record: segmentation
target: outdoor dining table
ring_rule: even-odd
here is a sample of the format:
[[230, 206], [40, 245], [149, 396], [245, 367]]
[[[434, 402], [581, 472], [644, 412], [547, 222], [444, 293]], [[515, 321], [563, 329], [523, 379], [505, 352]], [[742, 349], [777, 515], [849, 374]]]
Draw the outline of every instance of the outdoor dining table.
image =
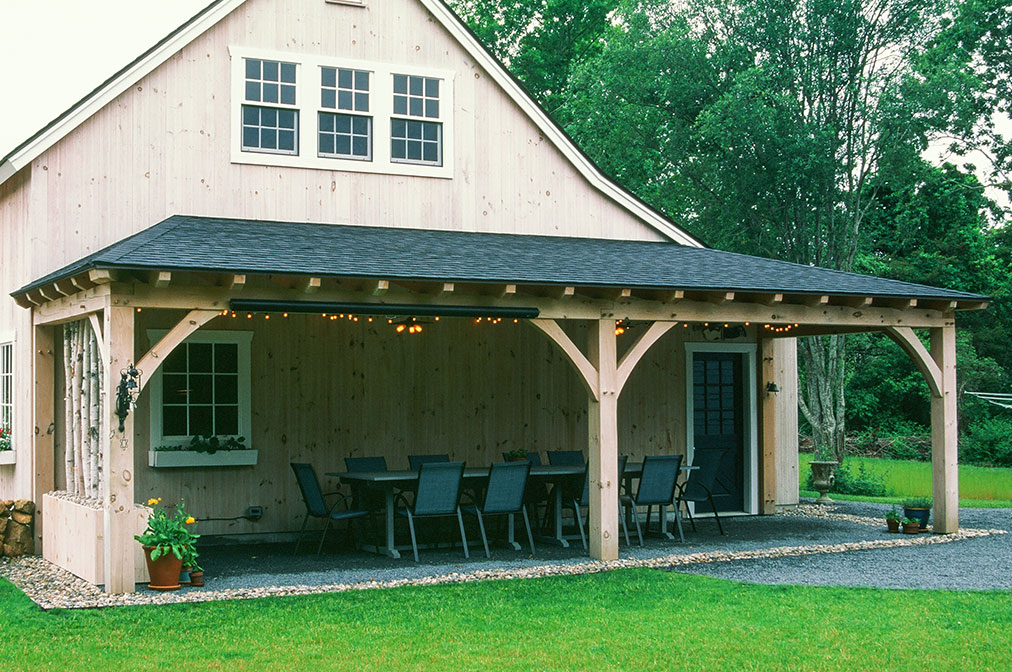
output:
[[[395, 515], [395, 490], [412, 490], [412, 484], [418, 481], [418, 470], [395, 470], [391, 471], [326, 472], [327, 476], [337, 478], [348, 484], [360, 484], [369, 488], [383, 491], [385, 499], [385, 534], [384, 545], [372, 548], [378, 553], [394, 558], [401, 557], [394, 538]], [[579, 465], [531, 465], [530, 479], [552, 482], [557, 485], [565, 479], [584, 475], [586, 467]], [[562, 487], [553, 487], [554, 501], [554, 523], [551, 537], [541, 539], [569, 548], [568, 538], [563, 532], [562, 499]], [[465, 469], [463, 476], [464, 482], [488, 479], [489, 467], [472, 467]], [[629, 462], [623, 474], [624, 479], [637, 478], [642, 472], [642, 463]], [[509, 541], [517, 551], [521, 547], [513, 539], [511, 525]], [[692, 470], [691, 466], [682, 466], [683, 471]]]

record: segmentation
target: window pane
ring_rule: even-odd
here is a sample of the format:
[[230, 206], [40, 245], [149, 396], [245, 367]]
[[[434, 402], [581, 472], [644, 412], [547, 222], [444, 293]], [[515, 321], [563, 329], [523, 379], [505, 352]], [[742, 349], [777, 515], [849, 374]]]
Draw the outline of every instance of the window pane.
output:
[[365, 93], [355, 93], [355, 98], [354, 107], [356, 111], [368, 112], [369, 108], [369, 94]]
[[335, 150], [334, 147], [334, 137], [332, 134], [321, 132], [319, 135], [319, 153], [324, 154], [333, 154]]
[[410, 91], [411, 96], [419, 96], [423, 95], [423, 79], [419, 77], [410, 77], [409, 79]]
[[295, 151], [295, 135], [293, 131], [284, 130], [278, 132], [278, 149], [282, 150], [291, 151]]
[[430, 78], [425, 80], [425, 93], [426, 97], [434, 98], [438, 98], [439, 94], [439, 80]]
[[251, 79], [259, 79], [261, 72], [261, 61], [257, 59], [246, 59], [246, 78]]
[[439, 156], [438, 154], [439, 150], [438, 145], [431, 143], [425, 143], [423, 151], [423, 160], [425, 161], [434, 163], [439, 161]]
[[356, 156], [366, 157], [369, 155], [368, 142], [368, 138], [361, 136], [354, 136], [353, 141], [353, 149], [352, 153]]
[[236, 406], [215, 407], [215, 433], [220, 436], [227, 435], [236, 435], [239, 433], [238, 426], [238, 410]]
[[415, 142], [411, 141], [413, 142], [408, 142], [408, 160], [422, 160], [421, 143], [419, 142]]
[[263, 61], [263, 80], [277, 82], [279, 79], [279, 62], [275, 61]]
[[263, 91], [262, 98], [263, 102], [278, 103], [278, 85], [266, 83], [263, 86]]
[[277, 110], [278, 122], [278, 127], [285, 129], [294, 129], [295, 127], [296, 110]]
[[214, 371], [220, 373], [234, 373], [238, 371], [238, 345], [231, 343], [219, 343], [214, 345]]
[[422, 99], [418, 98], [410, 98], [409, 108], [411, 116], [423, 116], [423, 103]]
[[341, 88], [349, 89], [353, 88], [353, 72], [348, 69], [338, 69], [338, 86]]
[[244, 127], [243, 132], [243, 146], [250, 148], [259, 148], [259, 129], [255, 127]]
[[168, 404], [185, 404], [187, 401], [187, 396], [188, 386], [186, 374], [171, 374], [166, 373], [163, 377], [163, 403]]
[[162, 432], [164, 436], [184, 436], [188, 435], [187, 422], [187, 410], [185, 406], [163, 406]]
[[347, 115], [336, 115], [336, 129], [338, 133], [344, 133], [346, 134], [351, 132], [351, 117]]
[[214, 433], [213, 422], [213, 410], [211, 406], [191, 406], [189, 409], [189, 435], [211, 435]]
[[407, 98], [403, 96], [394, 96], [394, 114], [407, 114]]
[[369, 88], [369, 72], [365, 71], [355, 71], [355, 89], [362, 91], [367, 91]]
[[185, 373], [186, 369], [186, 353], [187, 349], [184, 345], [183, 347], [178, 347], [166, 358], [162, 367], [164, 372], [169, 373]]
[[259, 108], [252, 106], [243, 106], [243, 123], [247, 125], [258, 125], [260, 117]]
[[191, 373], [189, 377], [189, 401], [191, 404], [196, 403], [210, 403], [212, 400], [212, 393], [213, 377], [209, 374], [193, 374]]
[[326, 132], [333, 132], [335, 120], [334, 115], [330, 114], [322, 113], [319, 116], [320, 130]]
[[353, 99], [351, 91], [339, 90], [338, 93], [338, 108], [345, 110], [353, 110]]
[[246, 100], [253, 101], [261, 101], [260, 92], [260, 84], [257, 82], [246, 82], [245, 89], [245, 94]]
[[321, 93], [321, 106], [327, 108], [336, 108], [336, 91], [329, 89], [323, 89]]
[[367, 135], [369, 131], [369, 119], [365, 117], [352, 117], [352, 128], [354, 133], [358, 135]]
[[351, 138], [347, 135], [336, 135], [336, 153], [341, 154], [351, 154]]
[[322, 78], [321, 76], [321, 84], [326, 87], [336, 87], [336, 69], [325, 67], [321, 69]]
[[214, 377], [214, 402], [217, 404], [233, 404], [238, 402], [238, 394], [237, 390], [238, 384], [238, 375], [219, 375]]
[[189, 357], [189, 371], [193, 373], [212, 372], [212, 345], [209, 343], [191, 343], [187, 345]]
[[393, 140], [391, 144], [391, 152], [392, 158], [399, 159], [406, 159], [406, 144], [404, 140]]
[[406, 123], [408, 123], [403, 120], [395, 119], [392, 122], [392, 133], [394, 137], [399, 137], [401, 138], [406, 137]]
[[404, 75], [398, 75], [394, 74], [394, 92], [403, 94], [407, 93], [407, 77]]
[[441, 127], [438, 124], [427, 123], [423, 124], [423, 136], [425, 140], [432, 141], [438, 141]]
[[439, 118], [439, 104], [438, 100], [425, 100], [425, 116], [432, 118]]
[[410, 139], [421, 139], [422, 135], [422, 124], [419, 122], [407, 122], [407, 137]]
[[295, 64], [289, 63], [281, 63], [281, 81], [288, 83], [295, 83], [296, 79], [296, 68]]
[[295, 87], [291, 85], [281, 85], [281, 104], [295, 105]]

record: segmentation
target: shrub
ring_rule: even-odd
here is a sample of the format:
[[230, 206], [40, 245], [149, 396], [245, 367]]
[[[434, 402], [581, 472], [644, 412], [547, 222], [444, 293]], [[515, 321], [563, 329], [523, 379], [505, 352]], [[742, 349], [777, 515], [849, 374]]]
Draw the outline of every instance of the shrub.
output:
[[959, 448], [959, 459], [960, 463], [989, 466], [1012, 467], [1012, 418], [996, 416], [989, 418], [983, 418], [970, 425], [966, 434], [960, 437]]
[[[863, 463], [858, 463], [857, 470], [853, 470], [845, 463], [837, 467], [835, 473], [836, 479], [831, 492], [854, 495], [882, 497], [890, 496], [891, 492], [885, 483], [886, 472], [877, 474], [867, 469]], [[813, 477], [809, 473], [806, 486], [807, 490], [814, 490]]]

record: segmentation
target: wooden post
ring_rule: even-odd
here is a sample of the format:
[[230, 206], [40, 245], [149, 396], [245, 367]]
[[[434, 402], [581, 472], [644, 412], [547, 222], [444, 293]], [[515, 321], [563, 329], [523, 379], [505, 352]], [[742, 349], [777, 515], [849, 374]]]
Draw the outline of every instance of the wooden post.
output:
[[930, 355], [941, 371], [941, 395], [932, 395], [931, 404], [932, 465], [933, 483], [933, 528], [936, 533], [952, 534], [958, 530], [957, 422], [956, 403], [956, 344], [955, 325], [930, 329]]
[[120, 372], [132, 363], [134, 354], [134, 308], [115, 306], [108, 302], [104, 311], [105, 321], [104, 335], [109, 353], [105, 379], [107, 432], [103, 483], [104, 515], [104, 562], [105, 592], [110, 593], [128, 593], [134, 591], [135, 583], [134, 555], [135, 551], [133, 506], [134, 492], [133, 411], [128, 415], [123, 432], [118, 431], [119, 420], [115, 415], [116, 390], [120, 381]]
[[42, 554], [43, 524], [42, 496], [54, 489], [55, 469], [54, 453], [55, 407], [54, 387], [55, 381], [54, 327], [35, 327], [33, 344], [34, 362], [34, 420], [33, 475], [32, 498], [36, 505], [35, 530], [35, 552]]
[[617, 420], [618, 398], [617, 346], [613, 319], [591, 320], [588, 336], [588, 358], [598, 373], [598, 396], [588, 395], [589, 443], [588, 449], [589, 465], [589, 541], [591, 557], [600, 560], [614, 560], [618, 558], [619, 476], [617, 472], [618, 460], [618, 425]]
[[760, 358], [759, 395], [761, 410], [760, 481], [760, 498], [761, 514], [768, 515], [776, 513], [776, 448], [779, 429], [778, 422], [779, 387], [776, 392], [769, 390], [769, 384], [775, 384], [777, 367], [775, 356], [774, 339], [765, 338], [760, 340], [759, 347]]

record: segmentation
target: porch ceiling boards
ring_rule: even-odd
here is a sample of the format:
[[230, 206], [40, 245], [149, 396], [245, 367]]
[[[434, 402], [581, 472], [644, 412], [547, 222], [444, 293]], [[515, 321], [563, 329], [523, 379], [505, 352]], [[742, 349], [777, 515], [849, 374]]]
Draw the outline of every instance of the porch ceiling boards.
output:
[[[410, 297], [412, 303], [479, 305], [528, 305], [551, 317], [600, 318], [614, 307], [618, 318], [688, 320], [706, 314], [721, 320], [767, 320], [848, 326], [899, 324], [931, 326], [954, 310], [983, 308], [988, 298], [974, 294], [709, 249], [666, 243], [580, 238], [173, 216], [20, 288], [11, 294], [24, 307], [41, 305], [113, 282], [134, 282], [137, 306], [226, 309], [232, 297], [281, 299], [346, 300], [355, 295], [379, 303]], [[161, 305], [154, 297], [176, 295], [186, 286], [195, 300], [177, 306], [178, 298]], [[888, 319], [894, 310], [916, 319]]]

